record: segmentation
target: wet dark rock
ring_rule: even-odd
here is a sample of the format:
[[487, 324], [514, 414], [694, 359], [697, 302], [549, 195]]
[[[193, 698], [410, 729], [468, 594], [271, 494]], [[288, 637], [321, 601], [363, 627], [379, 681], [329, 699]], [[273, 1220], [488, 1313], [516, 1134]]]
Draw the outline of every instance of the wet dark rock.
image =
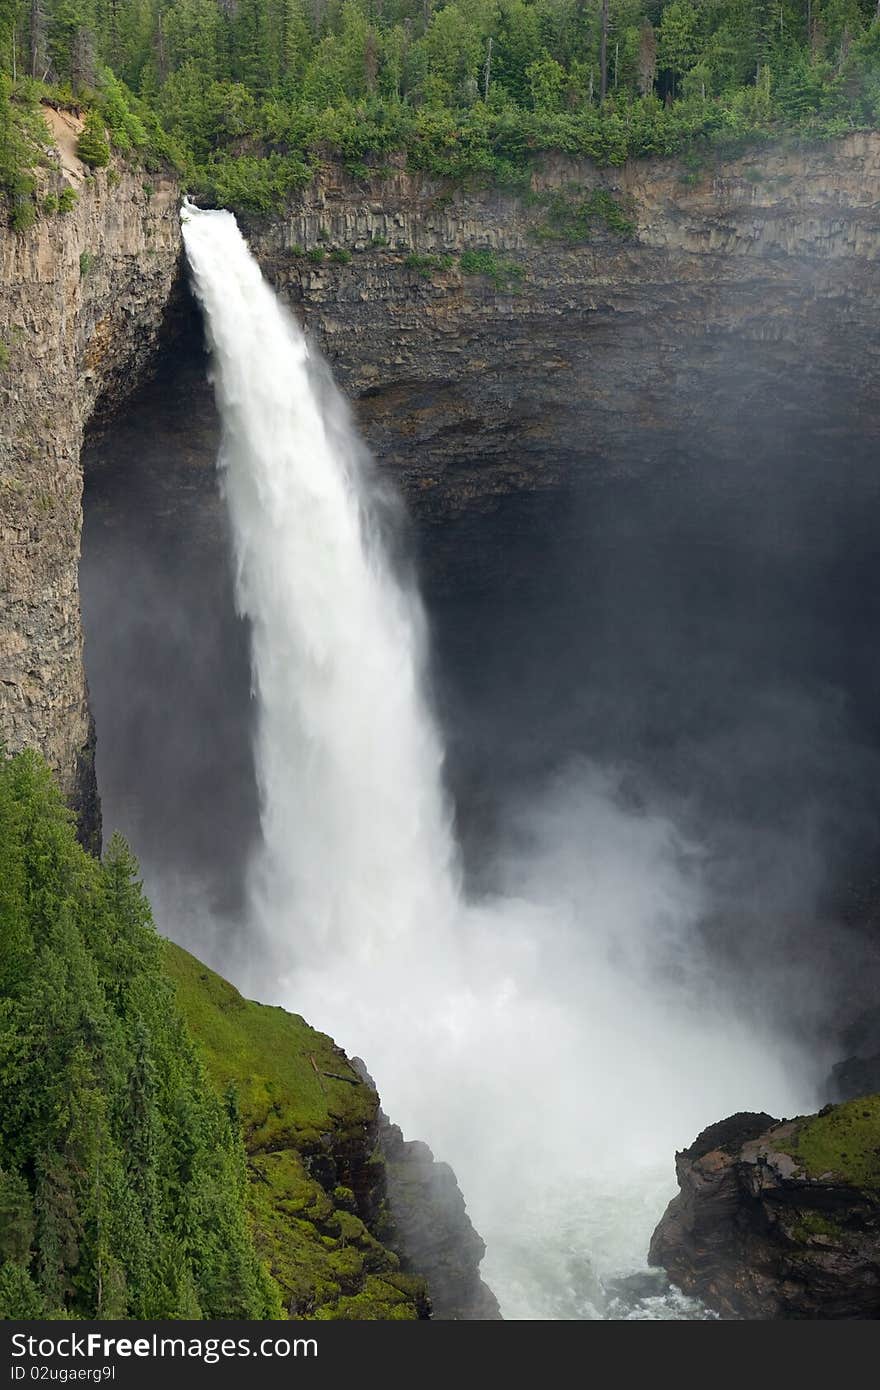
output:
[[[405, 1141], [400, 1128], [379, 1111], [378, 1147], [385, 1164], [388, 1222], [382, 1233], [383, 1242], [399, 1256], [404, 1272], [418, 1272], [427, 1282], [434, 1320], [498, 1320], [502, 1317], [496, 1297], [480, 1277], [479, 1266], [487, 1247], [473, 1226], [454, 1172], [448, 1164], [437, 1161], [428, 1145], [420, 1141]], [[376, 1087], [362, 1059], [353, 1057], [351, 1065], [369, 1086]]]
[[400, 1129], [385, 1119], [380, 1128], [380, 1147], [385, 1157], [389, 1208], [396, 1233], [386, 1238], [389, 1247], [397, 1252], [405, 1271], [417, 1271], [427, 1280], [433, 1318], [447, 1320], [496, 1320], [502, 1317], [495, 1295], [480, 1277], [479, 1266], [487, 1247], [472, 1225], [454, 1173], [448, 1164], [436, 1161], [430, 1148], [420, 1141], [405, 1142]]
[[816, 1115], [778, 1122], [765, 1114], [738, 1114], [704, 1131], [689, 1148], [675, 1155], [680, 1194], [671, 1201], [652, 1238], [649, 1261], [665, 1269], [673, 1283], [728, 1319], [873, 1319], [880, 1316], [880, 1096], [827, 1108]]

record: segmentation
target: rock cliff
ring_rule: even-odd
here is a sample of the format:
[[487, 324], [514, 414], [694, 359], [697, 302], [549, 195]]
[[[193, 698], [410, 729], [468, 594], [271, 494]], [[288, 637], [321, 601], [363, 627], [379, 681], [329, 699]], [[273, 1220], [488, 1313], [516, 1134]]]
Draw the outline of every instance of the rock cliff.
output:
[[427, 1281], [434, 1316], [446, 1320], [497, 1320], [502, 1317], [496, 1296], [480, 1277], [480, 1265], [487, 1247], [470, 1220], [455, 1174], [448, 1164], [436, 1161], [430, 1148], [421, 1141], [404, 1141], [401, 1130], [382, 1116], [380, 1144], [386, 1163], [389, 1208], [395, 1228], [387, 1243], [399, 1254], [404, 1269], [420, 1273]]
[[315, 331], [338, 376], [356, 400], [359, 418], [379, 456], [390, 461], [416, 507], [436, 517], [488, 505], [508, 489], [549, 487], [583, 470], [629, 473], [672, 468], [695, 440], [704, 451], [771, 455], [779, 441], [809, 440], [817, 430], [828, 448], [858, 447], [852, 421], [868, 436], [880, 425], [875, 378], [878, 283], [874, 265], [880, 246], [880, 135], [864, 134], [821, 147], [760, 149], [727, 164], [645, 160], [607, 171], [569, 160], [546, 161], [534, 172], [531, 194], [519, 196], [494, 189], [458, 189], [396, 168], [371, 181], [358, 181], [336, 168], [325, 168], [284, 218], [249, 230], [265, 271]]
[[[876, 388], [880, 135], [858, 134], [819, 148], [765, 148], [728, 163], [637, 162], [608, 172], [560, 158], [535, 169], [530, 195], [449, 185], [393, 166], [365, 180], [327, 164], [283, 215], [247, 227], [265, 271], [317, 335], [381, 460], [393, 471], [424, 520], [483, 509], [510, 490], [546, 488], [584, 472], [626, 475], [675, 469], [688, 449], [770, 463], [774, 446], [852, 453], [870, 447], [880, 425]], [[178, 190], [169, 180], [146, 181], [119, 168], [87, 176], [74, 157], [70, 130], [55, 131], [62, 150], [52, 186], [76, 185], [74, 211], [42, 221], [23, 237], [0, 232], [0, 339], [3, 345], [0, 510], [5, 614], [0, 628], [0, 736], [13, 748], [35, 743], [46, 754], [80, 812], [87, 841], [98, 831], [76, 582], [81, 488], [79, 452], [85, 421], [123, 397], [151, 356], [179, 265]]]
[[55, 196], [70, 188], [76, 196], [71, 210], [43, 218], [23, 236], [0, 230], [0, 536], [2, 612], [0, 619], [0, 738], [13, 751], [28, 745], [39, 748], [59, 775], [62, 788], [79, 813], [83, 840], [94, 844], [101, 832], [92, 764], [94, 739], [83, 667], [78, 582], [82, 482], [80, 455], [84, 427], [99, 402], [104, 409], [123, 400], [152, 357], [171, 288], [180, 270], [176, 185], [167, 179], [147, 179], [120, 168], [89, 173], [74, 156], [77, 121], [52, 112], [57, 159], [45, 178], [45, 192]]
[[819, 1115], [781, 1122], [766, 1114], [739, 1114], [707, 1129], [675, 1159], [680, 1192], [672, 1201], [652, 1237], [650, 1256], [685, 1293], [697, 1296], [726, 1319], [876, 1319], [880, 1314], [880, 1101], [876, 1095], [825, 1109]]

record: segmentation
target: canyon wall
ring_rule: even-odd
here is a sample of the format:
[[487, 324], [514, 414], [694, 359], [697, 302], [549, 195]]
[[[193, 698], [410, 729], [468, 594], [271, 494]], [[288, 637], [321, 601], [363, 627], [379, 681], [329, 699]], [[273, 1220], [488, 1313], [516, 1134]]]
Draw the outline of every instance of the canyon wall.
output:
[[[531, 194], [459, 187], [393, 166], [364, 180], [326, 164], [282, 217], [250, 222], [247, 231], [267, 273], [316, 334], [378, 455], [395, 474], [423, 521], [480, 511], [511, 490], [549, 488], [582, 474], [630, 476], [675, 469], [686, 453], [772, 463], [774, 449], [821, 448], [829, 458], [874, 449], [880, 424], [876, 383], [880, 167], [880, 134], [856, 134], [820, 148], [761, 148], [733, 161], [650, 161], [604, 171], [564, 158], [544, 160], [533, 176]], [[180, 263], [175, 184], [112, 169], [87, 177], [75, 159], [67, 129], [54, 182], [75, 184], [79, 198], [70, 214], [43, 219], [26, 235], [0, 234], [0, 338], [3, 342], [0, 509], [4, 612], [0, 630], [0, 736], [13, 748], [33, 743], [46, 753], [81, 816], [86, 840], [98, 829], [77, 588], [81, 485], [79, 454], [85, 422], [122, 399], [152, 355]], [[187, 460], [210, 474], [213, 447], [189, 438]]]
[[108, 408], [125, 397], [152, 356], [168, 298], [179, 269], [178, 191], [173, 181], [116, 170], [89, 173], [74, 156], [77, 121], [51, 112], [58, 148], [57, 163], [43, 179], [45, 196], [71, 187], [77, 198], [70, 212], [41, 217], [32, 231], [19, 235], [0, 230], [0, 456], [0, 739], [12, 750], [36, 745], [57, 771], [64, 791], [79, 813], [83, 840], [94, 845], [101, 834], [93, 767], [94, 739], [83, 667], [83, 643], [78, 587], [82, 483], [80, 456], [84, 427], [100, 400]]
[[[667, 467], [696, 442], [708, 452], [747, 453], [821, 435], [828, 449], [856, 446], [855, 435], [877, 438], [880, 412], [876, 381], [878, 281], [875, 264], [880, 246], [880, 135], [860, 134], [820, 147], [758, 149], [732, 162], [639, 161], [608, 171], [563, 158], [543, 160], [525, 197], [490, 189], [460, 189], [396, 168], [380, 180], [360, 181], [333, 167], [322, 170], [287, 216], [251, 230], [263, 267], [316, 333], [337, 375], [357, 401], [359, 418], [379, 456], [390, 461], [416, 508], [438, 517], [487, 504], [511, 488], [551, 486], [582, 470], [637, 472]], [[462, 274], [461, 252], [493, 251], [496, 275]], [[781, 380], [785, 383], [785, 414], [776, 409]]]

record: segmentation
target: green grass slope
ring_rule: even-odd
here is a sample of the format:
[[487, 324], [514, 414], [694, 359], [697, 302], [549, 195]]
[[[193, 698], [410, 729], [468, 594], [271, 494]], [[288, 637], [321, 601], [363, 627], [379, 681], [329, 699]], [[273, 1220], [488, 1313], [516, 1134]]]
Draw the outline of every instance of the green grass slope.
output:
[[819, 1179], [828, 1174], [856, 1188], [880, 1189], [880, 1094], [858, 1098], [835, 1106], [800, 1123], [789, 1141], [783, 1146], [802, 1167], [810, 1178]]
[[213, 1083], [223, 1096], [234, 1094], [243, 1125], [249, 1170], [249, 1202], [257, 1249], [281, 1287], [289, 1316], [324, 1319], [413, 1319], [427, 1314], [424, 1282], [400, 1271], [398, 1257], [381, 1243], [381, 1232], [388, 1229], [383, 1160], [376, 1150], [376, 1126], [379, 1104], [377, 1093], [359, 1077], [336, 1044], [287, 1011], [248, 1001], [231, 985], [177, 945], [164, 942], [165, 966], [176, 987], [177, 999]]

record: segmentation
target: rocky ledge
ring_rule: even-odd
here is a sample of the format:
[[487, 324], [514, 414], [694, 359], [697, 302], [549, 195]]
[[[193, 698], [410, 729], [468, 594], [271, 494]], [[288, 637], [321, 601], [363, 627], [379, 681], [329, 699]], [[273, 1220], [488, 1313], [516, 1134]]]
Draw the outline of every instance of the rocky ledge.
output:
[[664, 1267], [674, 1284], [728, 1319], [872, 1319], [880, 1317], [880, 1096], [871, 1096], [824, 1108], [818, 1115], [780, 1121], [764, 1113], [740, 1113], [708, 1128], [675, 1159], [681, 1193], [671, 1201], [652, 1238], [649, 1262]]

